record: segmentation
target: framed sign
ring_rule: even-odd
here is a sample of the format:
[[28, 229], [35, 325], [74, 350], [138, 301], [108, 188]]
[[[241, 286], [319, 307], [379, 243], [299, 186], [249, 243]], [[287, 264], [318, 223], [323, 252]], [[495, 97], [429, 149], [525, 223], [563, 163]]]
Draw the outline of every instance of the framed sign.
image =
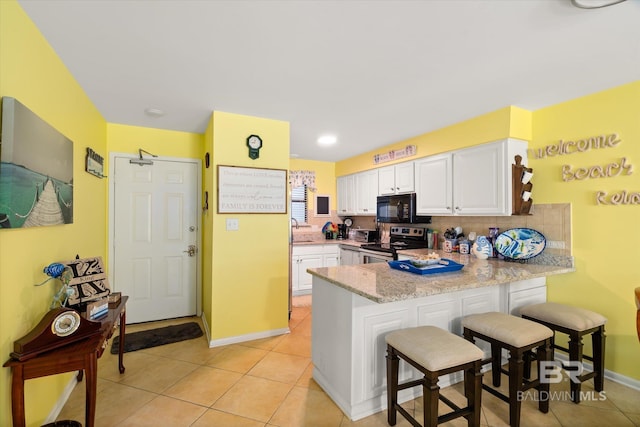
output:
[[287, 170], [228, 166], [218, 165], [218, 213], [287, 213]]
[[73, 273], [73, 277], [67, 285], [74, 290], [73, 294], [68, 297], [67, 305], [71, 306], [105, 297], [110, 293], [110, 287], [104, 265], [101, 257], [91, 257], [93, 258], [76, 259], [69, 261], [61, 262], [65, 267], [69, 267]]

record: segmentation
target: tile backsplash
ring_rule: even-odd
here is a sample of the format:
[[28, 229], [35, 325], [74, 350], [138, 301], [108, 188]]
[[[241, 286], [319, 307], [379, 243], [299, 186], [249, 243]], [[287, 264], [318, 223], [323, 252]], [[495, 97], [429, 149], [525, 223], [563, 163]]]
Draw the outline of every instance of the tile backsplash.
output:
[[[510, 216], [432, 216], [432, 223], [425, 226], [431, 229], [438, 230], [440, 238], [439, 247], [442, 247], [443, 239], [443, 233], [446, 229], [461, 226], [465, 235], [473, 231], [478, 235], [487, 235], [490, 227], [498, 227], [501, 232], [513, 228], [523, 227], [535, 229], [543, 234], [548, 242], [544, 254], [548, 256], [572, 257], [571, 238], [571, 204], [567, 203], [559, 204], [534, 204], [530, 215]], [[316, 218], [311, 216], [308, 222], [309, 226], [295, 230], [294, 234], [309, 240], [323, 240], [324, 236], [321, 232], [322, 227], [328, 220], [340, 225], [343, 221], [333, 210], [331, 217]], [[375, 229], [376, 225], [375, 217], [367, 216], [352, 216], [353, 228]], [[383, 227], [388, 233], [388, 224]]]
[[525, 227], [535, 229], [544, 235], [547, 241], [546, 253], [552, 255], [571, 256], [571, 204], [567, 203], [560, 204], [534, 204], [530, 215], [485, 217], [469, 216], [432, 217], [432, 222], [428, 227], [439, 231], [440, 238], [442, 239], [442, 234], [446, 229], [461, 226], [464, 234], [475, 231], [477, 235], [488, 235], [489, 227], [499, 227], [500, 232], [513, 228]]

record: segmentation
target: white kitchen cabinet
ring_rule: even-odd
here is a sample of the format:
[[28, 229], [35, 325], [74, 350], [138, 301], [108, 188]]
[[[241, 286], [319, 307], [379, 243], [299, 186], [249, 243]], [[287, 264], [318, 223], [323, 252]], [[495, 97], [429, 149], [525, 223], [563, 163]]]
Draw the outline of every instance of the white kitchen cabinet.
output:
[[527, 157], [527, 142], [513, 139], [506, 139], [422, 159], [415, 162], [417, 213], [421, 215], [437, 215], [500, 216], [511, 215], [512, 188], [511, 169], [516, 154], [522, 156], [525, 165]]
[[355, 174], [355, 184], [356, 206], [356, 214], [361, 215], [365, 215], [376, 216], [376, 206], [378, 191], [378, 169], [372, 170]]
[[362, 262], [359, 250], [359, 248], [353, 246], [345, 245], [341, 245], [340, 250], [340, 265], [350, 265], [361, 264]]
[[344, 216], [349, 215], [356, 215], [356, 207], [355, 175], [348, 175], [346, 176], [337, 177], [337, 205], [338, 215]]
[[340, 256], [338, 251], [334, 252], [336, 253], [328, 254], [324, 254], [323, 259], [323, 267], [331, 267], [340, 265]]
[[414, 181], [414, 162], [406, 162], [378, 169], [378, 195], [390, 195], [404, 193], [410, 193], [415, 190]]
[[416, 211], [418, 215], [451, 215], [453, 212], [453, 185], [452, 156], [449, 152], [445, 154], [432, 156], [415, 161], [414, 165], [415, 171], [416, 207]]
[[294, 296], [308, 294], [312, 292], [312, 277], [306, 270], [310, 268], [315, 268], [335, 266], [339, 265], [339, 248], [337, 244], [322, 244], [318, 245], [312, 245], [294, 246], [292, 250], [292, 293]]
[[508, 295], [501, 298], [507, 302], [506, 312], [520, 317], [519, 308], [528, 305], [542, 303], [546, 302], [546, 293], [547, 295], [546, 281], [542, 278], [536, 278], [512, 283], [510, 287], [506, 289]]

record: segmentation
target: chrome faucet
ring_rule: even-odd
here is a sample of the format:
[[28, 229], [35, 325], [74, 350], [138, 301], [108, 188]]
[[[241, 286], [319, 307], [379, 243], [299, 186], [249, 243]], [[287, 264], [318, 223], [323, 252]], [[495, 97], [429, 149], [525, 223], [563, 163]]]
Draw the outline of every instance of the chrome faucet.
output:
[[296, 218], [291, 217], [291, 220], [294, 224], [295, 222], [295, 228], [298, 229], [299, 229], [299, 224]]

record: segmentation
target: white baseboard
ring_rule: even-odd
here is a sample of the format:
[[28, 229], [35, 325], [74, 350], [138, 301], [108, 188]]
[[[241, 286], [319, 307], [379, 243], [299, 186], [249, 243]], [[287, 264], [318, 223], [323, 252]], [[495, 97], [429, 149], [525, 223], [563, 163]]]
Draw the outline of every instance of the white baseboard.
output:
[[202, 323], [205, 330], [204, 332], [206, 337], [207, 337], [207, 341], [210, 341], [210, 333], [209, 329], [204, 312], [200, 315]]
[[249, 341], [277, 336], [285, 334], [290, 333], [290, 329], [288, 327], [286, 328], [276, 329], [243, 335], [213, 340], [210, 339], [210, 335], [207, 335], [209, 339], [209, 346], [210, 348], [222, 346], [231, 344], [235, 344]]
[[63, 391], [60, 395], [56, 403], [45, 420], [44, 423], [46, 424], [55, 422], [78, 382], [77, 379], [77, 370]]
[[[633, 389], [640, 391], [640, 380], [625, 376], [616, 372], [605, 369], [604, 378], [608, 379]], [[569, 361], [568, 355], [555, 351], [555, 358], [564, 361]], [[582, 365], [588, 370], [593, 370], [593, 365], [585, 360]], [[605, 385], [605, 391], [606, 389], [606, 383]]]

